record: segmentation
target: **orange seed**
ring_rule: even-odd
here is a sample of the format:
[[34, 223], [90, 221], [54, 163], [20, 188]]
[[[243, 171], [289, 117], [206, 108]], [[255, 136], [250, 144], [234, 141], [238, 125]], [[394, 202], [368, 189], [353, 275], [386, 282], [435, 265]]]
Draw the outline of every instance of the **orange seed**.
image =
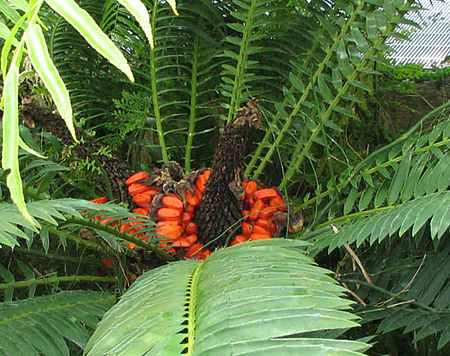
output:
[[143, 171], [142, 171], [135, 174], [128, 178], [125, 182], [126, 185], [129, 186], [134, 183], [147, 179], [149, 176], [147, 172]]

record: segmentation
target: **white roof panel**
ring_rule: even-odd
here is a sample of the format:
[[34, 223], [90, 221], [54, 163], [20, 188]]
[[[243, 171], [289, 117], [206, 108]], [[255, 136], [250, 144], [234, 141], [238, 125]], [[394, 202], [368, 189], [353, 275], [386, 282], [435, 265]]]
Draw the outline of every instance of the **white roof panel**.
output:
[[450, 66], [450, 0], [440, 1], [429, 1], [428, 6], [424, 5], [424, 9], [417, 11], [411, 11], [404, 17], [419, 24], [422, 28], [418, 29], [414, 26], [401, 24], [398, 29], [399, 33], [403, 31], [411, 32], [409, 41], [392, 38], [388, 39], [387, 43], [393, 50], [389, 57], [397, 64], [403, 64], [410, 63], [423, 64], [425, 69]]

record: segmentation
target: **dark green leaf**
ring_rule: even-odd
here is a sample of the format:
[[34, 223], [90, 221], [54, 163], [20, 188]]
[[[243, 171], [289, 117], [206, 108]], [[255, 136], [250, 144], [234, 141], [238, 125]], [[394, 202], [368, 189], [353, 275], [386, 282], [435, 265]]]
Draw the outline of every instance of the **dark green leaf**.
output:
[[365, 210], [369, 205], [373, 197], [375, 190], [372, 186], [367, 186], [369, 187], [366, 187], [359, 201], [358, 205], [358, 209], [361, 211]]
[[389, 187], [390, 183], [389, 181], [385, 181], [382, 185], [378, 190], [376, 194], [374, 202], [375, 208], [379, 207], [385, 202], [387, 195], [389, 191]]
[[375, 42], [375, 41], [378, 37], [378, 32], [377, 25], [374, 14], [372, 13], [367, 13], [366, 16], [366, 29], [368, 37], [368, 38], [371, 42]]
[[296, 76], [291, 72], [289, 74], [289, 79], [292, 84], [295, 88], [301, 92], [303, 92], [303, 91], [305, 87], [302, 81]]
[[351, 26], [351, 32], [354, 40], [357, 45], [361, 51], [366, 52], [369, 48], [369, 46], [366, 39], [363, 34], [362, 34], [358, 28], [353, 26], [352, 28]]
[[344, 215], [346, 215], [351, 211], [356, 200], [357, 199], [358, 191], [357, 187], [352, 187], [348, 196], [345, 202], [344, 207]]
[[396, 171], [393, 178], [390, 186], [388, 200], [388, 204], [392, 205], [396, 202], [404, 185], [405, 185], [411, 163], [411, 159], [412, 155], [409, 151], [402, 160], [399, 167]]
[[328, 103], [332, 101], [333, 97], [330, 90], [327, 85], [324, 78], [324, 74], [323, 76], [322, 74], [318, 76], [318, 85], [320, 93], [323, 97]]

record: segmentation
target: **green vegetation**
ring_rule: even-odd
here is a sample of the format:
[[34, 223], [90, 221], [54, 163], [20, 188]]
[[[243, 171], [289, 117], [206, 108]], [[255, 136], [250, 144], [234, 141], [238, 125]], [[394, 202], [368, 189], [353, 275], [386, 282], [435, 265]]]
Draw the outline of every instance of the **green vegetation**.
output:
[[398, 65], [394, 66], [382, 65], [379, 69], [387, 78], [399, 81], [406, 80], [432, 80], [448, 78], [450, 75], [450, 68], [438, 68], [434, 70], [424, 70], [423, 65], [417, 64], [406, 64], [404, 65]]
[[[394, 130], [377, 120], [387, 89], [403, 92], [410, 81], [448, 78], [448, 68], [429, 73], [414, 65], [391, 67], [386, 59], [386, 38], [395, 34], [406, 12], [420, 7], [417, 1], [359, 1], [197, 0], [162, 1], [158, 0], [0, 1], [2, 96], [2, 163], [0, 185], [0, 355], [82, 355], [102, 355], [114, 348], [117, 355], [141, 355], [151, 349], [156, 354], [259, 354], [321, 354], [332, 351], [344, 355], [443, 355], [449, 353], [450, 302], [448, 286], [450, 205], [449, 102], [425, 107], [421, 116]], [[236, 111], [252, 97], [258, 98], [264, 126], [246, 156], [246, 176], [279, 188], [295, 212], [303, 211], [304, 228], [281, 239], [249, 242], [214, 252], [206, 261], [187, 260], [166, 264], [175, 257], [157, 246], [154, 222], [131, 213], [125, 201], [98, 205], [87, 200], [103, 196], [113, 198], [124, 177], [109, 174], [111, 159], [124, 161], [135, 171], [150, 170], [174, 159], [188, 171], [209, 166], [220, 130], [235, 117]], [[71, 132], [55, 121], [46, 122], [53, 132], [43, 132], [40, 121], [19, 113], [30, 101], [49, 111], [58, 110]], [[123, 221], [136, 218], [143, 222], [148, 242], [117, 228]], [[136, 249], [126, 248], [125, 243], [137, 243]], [[59, 139], [63, 130], [68, 140]]]

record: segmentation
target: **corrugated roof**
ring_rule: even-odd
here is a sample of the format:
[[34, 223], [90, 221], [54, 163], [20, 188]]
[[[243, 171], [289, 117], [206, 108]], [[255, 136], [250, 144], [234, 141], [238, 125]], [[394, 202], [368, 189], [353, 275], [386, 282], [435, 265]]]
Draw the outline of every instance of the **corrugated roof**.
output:
[[400, 64], [412, 63], [423, 64], [425, 69], [429, 69], [439, 67], [450, 67], [450, 0], [442, 1], [429, 1], [427, 5], [423, 4], [423, 10], [409, 12], [405, 17], [419, 24], [422, 28], [418, 29], [410, 25], [401, 25], [398, 32], [411, 32], [409, 41], [391, 38], [387, 42], [395, 51], [388, 57], [393, 59], [395, 63]]

